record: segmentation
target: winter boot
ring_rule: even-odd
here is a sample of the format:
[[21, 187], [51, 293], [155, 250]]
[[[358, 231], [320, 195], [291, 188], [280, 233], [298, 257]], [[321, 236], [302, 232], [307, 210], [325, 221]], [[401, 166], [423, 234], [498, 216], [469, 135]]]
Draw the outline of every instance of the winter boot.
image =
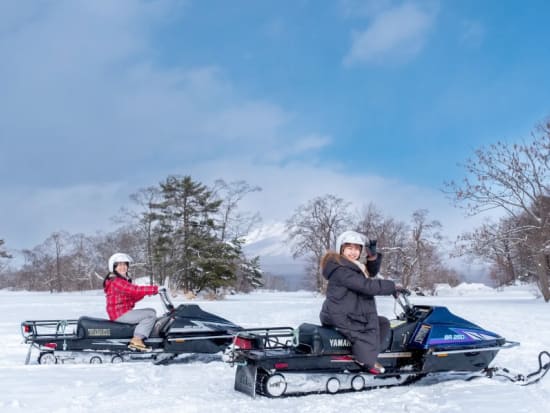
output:
[[382, 374], [385, 372], [385, 368], [380, 364], [381, 363], [375, 362], [374, 366], [367, 369], [367, 371], [371, 374], [375, 375]]
[[152, 350], [151, 348], [146, 346], [141, 338], [137, 337], [133, 337], [130, 341], [128, 347], [129, 348], [133, 350], [135, 350], [143, 352], [149, 352]]

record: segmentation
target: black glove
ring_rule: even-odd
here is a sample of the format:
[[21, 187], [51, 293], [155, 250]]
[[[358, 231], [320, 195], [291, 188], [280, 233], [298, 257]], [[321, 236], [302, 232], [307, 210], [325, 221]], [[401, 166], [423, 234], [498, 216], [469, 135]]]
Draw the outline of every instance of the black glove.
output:
[[367, 257], [375, 257], [377, 252], [377, 240], [374, 239], [369, 241], [368, 245], [366, 245], [366, 253]]
[[392, 294], [394, 298], [398, 299], [397, 298], [400, 294], [405, 296], [409, 296], [411, 294], [409, 290], [400, 285], [397, 285], [396, 284], [394, 293]]

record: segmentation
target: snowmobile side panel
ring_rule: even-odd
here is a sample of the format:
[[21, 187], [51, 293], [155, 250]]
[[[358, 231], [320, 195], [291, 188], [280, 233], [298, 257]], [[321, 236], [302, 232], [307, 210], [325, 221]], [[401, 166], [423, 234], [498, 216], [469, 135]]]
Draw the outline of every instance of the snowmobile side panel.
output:
[[428, 353], [425, 357], [423, 367], [422, 369], [424, 373], [434, 372], [451, 371], [476, 372], [487, 368], [497, 354], [498, 350], [491, 350], [487, 351], [453, 353], [449, 354], [441, 353], [436, 355]]
[[196, 336], [168, 336], [165, 342], [164, 347], [167, 352], [182, 353], [208, 353], [212, 354], [223, 350], [231, 343], [233, 335], [211, 335], [213, 336], [204, 335]]
[[335, 329], [307, 323], [303, 323], [298, 328], [298, 350], [302, 350], [305, 352], [315, 354], [349, 354], [351, 347], [351, 342]]
[[78, 320], [77, 335], [80, 338], [109, 338], [132, 337], [136, 324], [121, 323], [104, 319], [83, 316]]

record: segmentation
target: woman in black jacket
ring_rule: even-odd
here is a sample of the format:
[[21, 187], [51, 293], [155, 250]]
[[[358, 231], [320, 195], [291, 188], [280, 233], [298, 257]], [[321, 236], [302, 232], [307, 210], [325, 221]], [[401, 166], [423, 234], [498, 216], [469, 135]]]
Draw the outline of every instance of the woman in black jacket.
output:
[[366, 237], [354, 231], [346, 231], [337, 238], [337, 252], [329, 252], [322, 258], [321, 265], [322, 274], [328, 281], [326, 296], [320, 315], [321, 324], [335, 328], [352, 342], [352, 351], [356, 361], [372, 374], [384, 373], [384, 368], [376, 361], [381, 348], [381, 344], [385, 338], [389, 334], [390, 324], [387, 318], [378, 316], [374, 296], [379, 295], [395, 295], [399, 289], [393, 281], [373, 278], [379, 272], [382, 255], [371, 251], [367, 248], [367, 256], [366, 267], [358, 260], [367, 241]]

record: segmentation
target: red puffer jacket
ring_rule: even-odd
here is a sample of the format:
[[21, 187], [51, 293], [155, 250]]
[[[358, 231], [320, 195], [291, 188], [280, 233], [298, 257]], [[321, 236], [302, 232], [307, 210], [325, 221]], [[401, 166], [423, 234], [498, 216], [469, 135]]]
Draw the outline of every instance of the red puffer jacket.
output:
[[127, 312], [133, 309], [136, 303], [148, 295], [154, 295], [158, 293], [158, 286], [141, 286], [135, 285], [121, 277], [117, 276], [112, 278], [108, 278], [105, 283], [104, 291], [106, 296], [106, 309], [109, 316], [110, 320], [115, 320]]

